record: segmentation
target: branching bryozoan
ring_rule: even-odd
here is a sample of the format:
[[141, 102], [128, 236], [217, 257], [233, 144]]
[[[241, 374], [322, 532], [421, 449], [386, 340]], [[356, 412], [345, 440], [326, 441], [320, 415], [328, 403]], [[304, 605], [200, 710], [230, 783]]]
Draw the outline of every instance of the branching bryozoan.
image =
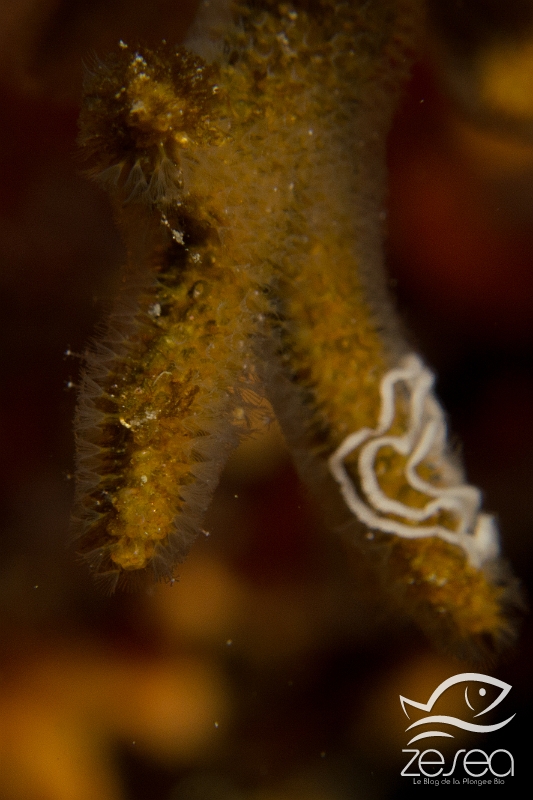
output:
[[302, 474], [363, 542], [377, 541], [387, 554], [383, 574], [413, 615], [463, 641], [502, 638], [509, 629], [503, 609], [507, 590], [497, 575], [498, 538], [492, 518], [480, 512], [480, 492], [466, 484], [459, 465], [447, 448], [443, 413], [432, 393], [432, 375], [403, 342], [384, 287], [381, 245], [383, 221], [384, 139], [420, 16], [418, 0], [298, 0], [294, 3], [221, 1], [203, 4], [184, 48], [165, 44], [156, 52], [122, 43], [114, 57], [96, 66], [87, 81], [80, 139], [92, 176], [109, 189], [129, 252], [122, 295], [103, 335], [88, 354], [77, 417], [79, 456], [77, 518], [80, 548], [95, 574], [114, 585], [129, 573], [151, 571], [158, 577], [170, 576], [194, 539], [229, 452], [256, 424], [255, 407], [266, 395], [274, 408]]

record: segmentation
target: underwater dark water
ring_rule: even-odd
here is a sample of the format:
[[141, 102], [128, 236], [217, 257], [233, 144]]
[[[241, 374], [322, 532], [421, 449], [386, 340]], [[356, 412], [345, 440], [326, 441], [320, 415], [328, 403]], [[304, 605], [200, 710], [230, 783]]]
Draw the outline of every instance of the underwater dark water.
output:
[[[112, 299], [124, 254], [105, 196], [82, 176], [76, 154], [77, 118], [84, 62], [113, 48], [118, 40], [182, 39], [195, 10], [188, 3], [158, 2], [6, 2], [0, 12], [1, 48], [0, 191], [0, 631], [0, 796], [8, 800], [90, 800], [339, 800], [410, 797], [415, 792], [437, 790], [400, 778], [407, 738], [399, 693], [425, 702], [438, 684], [454, 673], [480, 671], [512, 684], [505, 710], [518, 716], [508, 727], [480, 739], [458, 733], [457, 748], [507, 749], [514, 755], [518, 777], [528, 764], [522, 730], [531, 710], [531, 619], [525, 614], [517, 642], [497, 662], [474, 665], [439, 650], [399, 614], [360, 553], [324, 528], [319, 512], [300, 485], [276, 428], [238, 453], [229, 463], [200, 537], [175, 586], [161, 585], [148, 594], [101, 595], [68, 543], [74, 451], [72, 425], [81, 354]], [[393, 292], [410, 338], [437, 372], [439, 392], [471, 482], [483, 488], [486, 508], [498, 516], [505, 555], [521, 583], [525, 604], [532, 591], [533, 449], [533, 138], [526, 135], [533, 113], [480, 108], [475, 75], [490, 73], [489, 48], [510, 41], [516, 51], [533, 39], [531, 4], [520, 0], [500, 14], [494, 3], [471, 3], [467, 20], [438, 9], [439, 35], [426, 40], [389, 138], [389, 204], [387, 254]], [[508, 790], [509, 783], [483, 791]]]

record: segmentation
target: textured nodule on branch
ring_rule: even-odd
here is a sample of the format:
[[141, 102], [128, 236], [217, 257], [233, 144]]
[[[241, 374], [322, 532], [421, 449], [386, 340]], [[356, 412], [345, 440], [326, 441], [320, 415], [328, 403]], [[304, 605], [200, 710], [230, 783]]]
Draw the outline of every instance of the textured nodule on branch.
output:
[[224, 136], [220, 129], [221, 109], [221, 96], [214, 90], [218, 70], [182, 47], [162, 45], [156, 53], [141, 47], [131, 48], [122, 43], [120, 49], [105, 62], [97, 61], [86, 77], [84, 91], [84, 103], [80, 118], [80, 140], [90, 175], [98, 178], [109, 170], [114, 170], [118, 180], [118, 167], [130, 168], [139, 163], [146, 178], [152, 174], [163, 154], [172, 161], [179, 161], [180, 151], [194, 145], [217, 142]]
[[109, 188], [129, 252], [123, 296], [103, 336], [89, 354], [78, 409], [80, 549], [97, 573], [116, 583], [126, 573], [146, 570], [169, 576], [195, 536], [229, 450], [255, 426], [254, 405], [265, 393], [273, 406], [302, 474], [358, 538], [383, 555], [383, 576], [412, 614], [431, 630], [460, 642], [502, 641], [510, 630], [504, 611], [508, 591], [496, 561], [497, 539], [492, 519], [480, 512], [480, 492], [466, 485], [460, 466], [447, 447], [443, 412], [431, 392], [432, 376], [415, 355], [408, 355], [385, 289], [382, 252], [385, 136], [421, 12], [418, 0], [339, 2], [328, 0], [222, 2], [203, 3], [184, 49], [165, 45], [156, 52], [124, 45], [106, 64], [97, 64], [88, 81], [80, 137], [90, 173]]

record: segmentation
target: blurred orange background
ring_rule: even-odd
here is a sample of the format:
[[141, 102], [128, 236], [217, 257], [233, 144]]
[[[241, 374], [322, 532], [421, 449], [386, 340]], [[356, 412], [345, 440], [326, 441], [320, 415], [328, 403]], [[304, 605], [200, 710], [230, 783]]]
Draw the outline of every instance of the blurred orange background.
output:
[[[76, 157], [76, 124], [85, 64], [115, 48], [117, 41], [182, 40], [195, 11], [192, 3], [163, 0], [2, 0], [0, 7], [0, 525], [0, 800], [343, 800], [405, 797], [409, 789], [399, 776], [406, 739], [398, 694], [424, 701], [442, 679], [474, 667], [436, 651], [384, 596], [360, 554], [323, 527], [319, 512], [299, 484], [275, 426], [232, 457], [201, 535], [176, 584], [155, 587], [149, 594], [101, 596], [66, 541], [72, 490], [73, 448], [72, 423], [79, 358], [64, 352], [81, 353], [111, 300], [123, 254], [105, 196], [81, 176]], [[533, 3], [475, 0], [465, 5], [432, 0], [430, 23], [389, 140], [389, 237], [386, 245], [391, 285], [411, 339], [437, 372], [453, 435], [460, 439], [470, 481], [483, 488], [487, 508], [499, 516], [504, 549], [526, 589], [531, 585], [533, 494]], [[531, 707], [531, 622], [527, 617], [517, 646], [497, 665], [485, 665], [486, 671], [511, 683], [513, 708], [524, 720]], [[520, 764], [526, 752], [516, 724], [501, 740]]]

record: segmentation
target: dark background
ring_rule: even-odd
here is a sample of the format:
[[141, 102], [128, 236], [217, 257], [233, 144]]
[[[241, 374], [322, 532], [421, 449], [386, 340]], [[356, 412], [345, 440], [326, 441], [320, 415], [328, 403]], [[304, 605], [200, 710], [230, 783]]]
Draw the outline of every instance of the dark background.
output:
[[[414, 787], [399, 778], [406, 738], [398, 693], [423, 701], [445, 677], [474, 668], [440, 652], [390, 606], [360, 556], [323, 529], [317, 511], [299, 484], [275, 428], [239, 453], [228, 467], [205, 526], [211, 535], [197, 542], [177, 584], [142, 595], [101, 596], [66, 542], [72, 491], [73, 447], [72, 423], [77, 378], [81, 353], [112, 298], [123, 253], [105, 196], [81, 176], [76, 152], [76, 124], [85, 62], [114, 49], [118, 41], [181, 40], [195, 10], [186, 2], [131, 0], [4, 0], [0, 5], [0, 598], [0, 800], [330, 800], [396, 798], [449, 788]], [[531, 1], [433, 0], [427, 33], [389, 140], [389, 237], [386, 248], [392, 287], [413, 342], [438, 373], [438, 390], [449, 413], [453, 436], [460, 440], [470, 482], [483, 487], [486, 508], [499, 515], [504, 550], [527, 594], [531, 592], [533, 484], [533, 82], [533, 7]], [[528, 769], [522, 730], [531, 710], [531, 620], [526, 615], [518, 643], [498, 663], [480, 668], [513, 684], [505, 709], [518, 716], [508, 728], [484, 741], [462, 738], [453, 747], [509, 748], [516, 757], [518, 776]]]

